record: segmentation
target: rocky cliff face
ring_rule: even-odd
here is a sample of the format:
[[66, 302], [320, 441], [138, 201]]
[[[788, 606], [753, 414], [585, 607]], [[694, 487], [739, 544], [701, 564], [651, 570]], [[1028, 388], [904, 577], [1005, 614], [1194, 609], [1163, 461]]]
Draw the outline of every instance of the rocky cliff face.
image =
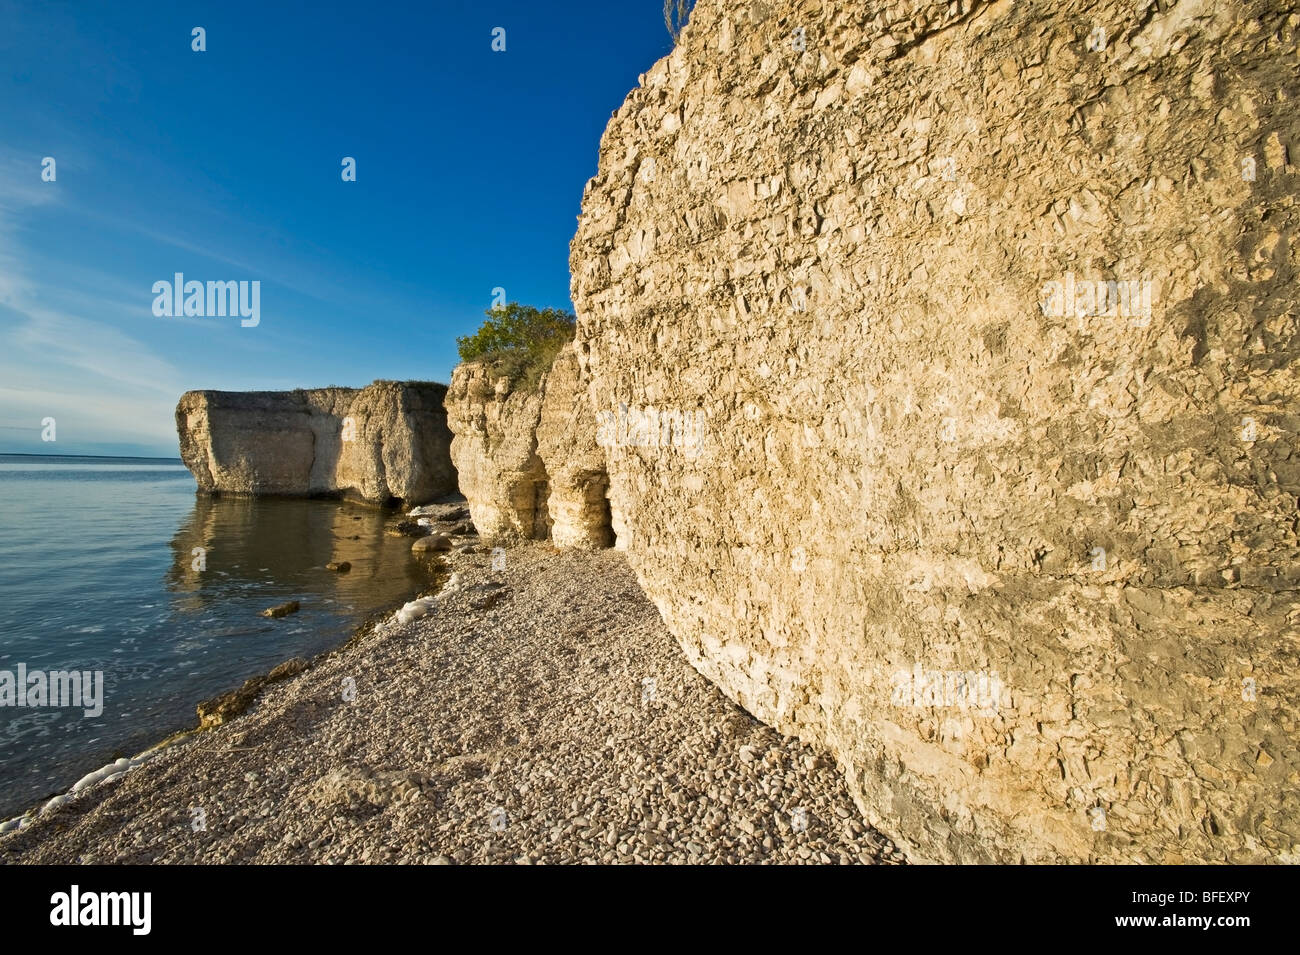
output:
[[294, 495], [343, 495], [381, 503], [396, 499], [417, 504], [456, 490], [456, 476], [449, 454], [451, 438], [443, 405], [446, 385], [378, 381], [362, 389], [329, 388], [286, 392], [241, 392], [192, 391], [181, 397], [176, 414], [182, 460], [195, 476], [202, 491]]
[[513, 389], [508, 378], [494, 378], [482, 363], [462, 363], [454, 371], [446, 402], [449, 426], [454, 434], [451, 451], [476, 529], [487, 538], [551, 539], [558, 547], [605, 547], [612, 542], [603, 450], [596, 443], [597, 429], [572, 345], [563, 349], [535, 392]]
[[870, 820], [923, 860], [1273, 861], [1300, 858], [1300, 677], [1295, 650], [1300, 632], [1300, 378], [1297, 374], [1296, 2], [1055, 3], [791, 0], [737, 4], [700, 0], [675, 52], [652, 68], [608, 125], [571, 253], [579, 349], [596, 414], [623, 418], [607, 451], [613, 506], [623, 513], [633, 567], [695, 665], [757, 717], [833, 749]]
[[536, 431], [542, 400], [542, 394], [511, 391], [509, 379], [496, 379], [479, 363], [463, 363], [454, 368], [446, 402], [449, 428], [452, 432], [451, 455], [457, 469], [460, 488], [470, 506], [472, 520], [479, 533], [487, 539], [504, 538], [546, 539], [549, 535], [549, 518], [545, 505], [549, 491], [546, 470], [536, 450]]

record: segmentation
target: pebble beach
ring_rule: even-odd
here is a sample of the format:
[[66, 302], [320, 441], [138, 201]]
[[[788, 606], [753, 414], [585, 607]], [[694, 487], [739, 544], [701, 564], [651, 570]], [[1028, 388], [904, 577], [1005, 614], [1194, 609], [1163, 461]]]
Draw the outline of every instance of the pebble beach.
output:
[[7, 863], [275, 863], [534, 864], [557, 863], [902, 863], [902, 853], [864, 821], [829, 756], [756, 722], [689, 666], [619, 551], [560, 551], [531, 542], [507, 549], [504, 570], [480, 544], [463, 541], [442, 557], [453, 577], [436, 596], [359, 633], [351, 642], [263, 689], [248, 709], [215, 727], [181, 737], [149, 758], [52, 802], [0, 838], [0, 861]]

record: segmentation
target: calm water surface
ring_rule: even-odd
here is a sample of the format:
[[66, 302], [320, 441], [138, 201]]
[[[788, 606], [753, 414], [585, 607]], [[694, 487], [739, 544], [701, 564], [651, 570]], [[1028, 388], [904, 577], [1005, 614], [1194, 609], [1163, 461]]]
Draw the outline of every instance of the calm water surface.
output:
[[[0, 706], [0, 819], [10, 817], [119, 755], [132, 755], [174, 731], [196, 724], [195, 703], [227, 690], [293, 656], [308, 656], [345, 642], [359, 624], [430, 586], [427, 565], [411, 557], [409, 539], [384, 535], [394, 515], [375, 508], [322, 500], [215, 498], [196, 494], [195, 482], [178, 460], [0, 455], [0, 669], [104, 671], [103, 713], [87, 718], [81, 708]], [[301, 601], [301, 613], [276, 620], [260, 617], [262, 609], [292, 599]], [[336, 574], [323, 568], [331, 560], [350, 560], [351, 573]]]

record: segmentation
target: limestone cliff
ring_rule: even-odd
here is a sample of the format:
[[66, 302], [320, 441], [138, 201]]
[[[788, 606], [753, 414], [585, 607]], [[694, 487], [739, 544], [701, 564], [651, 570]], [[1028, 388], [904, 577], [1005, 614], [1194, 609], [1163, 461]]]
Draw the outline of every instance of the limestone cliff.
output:
[[607, 127], [571, 252], [578, 352], [596, 414], [637, 417], [606, 449], [612, 505], [623, 514], [632, 566], [695, 665], [759, 718], [833, 749], [869, 819], [923, 860], [1272, 861], [1300, 858], [1300, 676], [1295, 651], [1300, 633], [1300, 389], [1297, 297], [1297, 2], [982, 2], [805, 0], [699, 1], [675, 51], [645, 75]]
[[278, 495], [342, 495], [380, 503], [398, 499], [415, 505], [456, 490], [456, 476], [449, 454], [450, 438], [443, 401], [447, 386], [431, 383], [378, 381], [362, 389], [332, 388], [275, 392], [191, 391], [181, 397], [176, 413], [182, 460], [195, 476], [201, 491]]
[[534, 391], [517, 389], [508, 378], [497, 378], [481, 362], [462, 363], [454, 370], [446, 401], [448, 423], [454, 435], [450, 448], [476, 529], [487, 538], [551, 539], [557, 546], [604, 547], [612, 542], [603, 449], [596, 444], [596, 426], [572, 347], [566, 345]]
[[563, 348], [542, 381], [543, 398], [537, 428], [537, 452], [548, 472], [547, 512], [550, 520], [550, 535], [555, 546], [597, 548], [609, 546], [613, 542], [604, 449], [597, 443], [597, 427], [573, 346]]

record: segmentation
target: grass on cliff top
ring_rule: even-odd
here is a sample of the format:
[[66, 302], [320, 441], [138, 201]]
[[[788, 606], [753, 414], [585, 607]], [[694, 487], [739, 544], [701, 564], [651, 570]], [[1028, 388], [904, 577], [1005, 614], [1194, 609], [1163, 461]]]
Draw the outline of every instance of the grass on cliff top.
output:
[[495, 377], [508, 377], [516, 389], [535, 391], [541, 377], [550, 367], [559, 351], [575, 336], [576, 320], [572, 314], [555, 308], [539, 309], [513, 302], [505, 306], [487, 310], [488, 319], [473, 336], [458, 337], [457, 342], [460, 359], [464, 362], [482, 362]]

